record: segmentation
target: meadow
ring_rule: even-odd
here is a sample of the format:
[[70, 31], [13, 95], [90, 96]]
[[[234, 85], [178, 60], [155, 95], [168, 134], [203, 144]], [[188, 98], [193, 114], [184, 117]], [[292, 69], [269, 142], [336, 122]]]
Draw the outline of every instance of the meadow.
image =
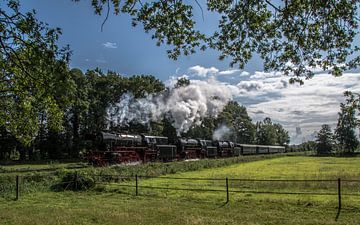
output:
[[[344, 158], [296, 156], [265, 159], [252, 162], [240, 163], [214, 168], [207, 168], [196, 171], [184, 172], [174, 172], [151, 178], [139, 177], [139, 196], [135, 196], [134, 180], [125, 180], [119, 183], [112, 180], [100, 183], [92, 190], [77, 192], [68, 191], [60, 192], [55, 192], [45, 189], [23, 193], [19, 201], [13, 201], [8, 198], [0, 198], [0, 224], [7, 224], [275, 224], [357, 224], [360, 219], [360, 182], [345, 182], [345, 180], [351, 181], [360, 180], [360, 158]], [[343, 194], [352, 194], [342, 196], [343, 206], [338, 221], [335, 221], [337, 210], [336, 181], [337, 177], [342, 179]], [[216, 189], [220, 192], [192, 191], [180, 191], [146, 188], [144, 187], [154, 187], [208, 189]], [[226, 205], [225, 177], [229, 178], [230, 201]], [[325, 193], [325, 195], [305, 194], [281, 194], [264, 192], [294, 192]], [[319, 182], [290, 182], [284, 180], [327, 180]], [[256, 183], [247, 179], [256, 179]], [[326, 195], [326, 193], [333, 193], [336, 195]], [[245, 192], [231, 192], [238, 190]], [[132, 187], [126, 187], [121, 185], [128, 185]], [[279, 180], [274, 182], [268, 180]]]

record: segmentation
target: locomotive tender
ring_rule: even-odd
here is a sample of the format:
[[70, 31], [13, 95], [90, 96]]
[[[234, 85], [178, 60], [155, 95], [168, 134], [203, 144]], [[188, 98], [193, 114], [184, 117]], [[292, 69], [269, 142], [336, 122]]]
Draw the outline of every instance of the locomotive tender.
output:
[[281, 146], [276, 146], [254, 145], [234, 143], [230, 141], [216, 141], [199, 139], [179, 138], [174, 144], [170, 144], [167, 137], [132, 134], [126, 134], [102, 132], [92, 138], [92, 140], [94, 149], [87, 156], [88, 161], [94, 165], [103, 166], [110, 164], [129, 163], [138, 162], [171, 161], [185, 159], [212, 158], [225, 157], [231, 157], [243, 155], [258, 154], [268, 154], [285, 152], [285, 147]]

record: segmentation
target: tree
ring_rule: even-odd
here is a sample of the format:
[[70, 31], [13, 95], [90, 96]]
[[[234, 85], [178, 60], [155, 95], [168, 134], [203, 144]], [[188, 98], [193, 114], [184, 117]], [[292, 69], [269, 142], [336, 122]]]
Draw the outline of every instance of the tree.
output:
[[279, 145], [280, 145], [284, 146], [289, 144], [290, 142], [290, 137], [288, 131], [287, 131], [283, 128], [281, 124], [277, 124], [278, 123], [274, 124], [274, 125], [276, 132], [277, 141], [275, 142]]
[[209, 47], [220, 51], [219, 59], [231, 58], [231, 66], [238, 64], [241, 69], [251, 59], [254, 53], [258, 54], [264, 61], [264, 69], [269, 70], [284, 71], [286, 75], [292, 75], [291, 82], [302, 82], [302, 77], [310, 78], [314, 74], [312, 69], [316, 67], [327, 70], [334, 75], [341, 75], [343, 71], [358, 67], [360, 61], [359, 48], [352, 44], [357, 33], [359, 18], [359, 1], [339, 1], [307, 0], [303, 1], [293, 0], [283, 0], [279, 1], [263, 0], [240, 1], [230, 0], [221, 1], [215, 0], [206, 0], [206, 6], [209, 11], [219, 13], [221, 17], [219, 21], [219, 30], [208, 36], [196, 29], [192, 8], [197, 7], [202, 11], [204, 20], [203, 6], [198, 1], [190, 2], [172, 0], [166, 1], [158, 0], [143, 2], [139, 0], [92, 0], [92, 5], [96, 14], [100, 14], [106, 9], [106, 22], [112, 5], [115, 14], [123, 13], [128, 14], [132, 17], [132, 26], [142, 24], [145, 32], [152, 32], [152, 39], [156, 39], [158, 45], [165, 44], [173, 48], [166, 51], [170, 58], [176, 59], [182, 54], [187, 55], [195, 52], [199, 47], [202, 51]]
[[62, 108], [72, 103], [68, 95], [72, 86], [68, 81], [69, 76], [67, 64], [69, 58], [70, 52], [68, 48], [59, 49], [56, 43], [61, 33], [61, 29], [50, 29], [45, 24], [38, 21], [35, 17], [35, 12], [29, 12], [24, 14], [20, 11], [19, 2], [15, 0], [1, 1], [8, 4], [0, 7], [0, 68], [1, 72], [0, 77], [0, 126], [5, 126], [8, 131], [24, 144], [29, 145], [34, 139], [43, 123], [55, 130], [59, 130], [62, 128], [63, 114]]
[[[359, 115], [360, 117], [360, 93], [357, 93], [349, 91], [345, 91], [344, 94], [344, 95], [346, 98], [346, 103], [345, 103], [347, 110], [354, 110], [358, 117]], [[360, 120], [358, 119], [356, 119], [356, 123], [359, 128], [360, 126]]]
[[359, 142], [356, 137], [355, 131], [354, 130], [356, 127], [356, 123], [357, 121], [355, 115], [355, 110], [346, 106], [345, 104], [341, 103], [340, 105], [340, 109], [338, 121], [337, 126], [335, 130], [335, 136], [341, 149], [344, 153], [352, 153], [357, 147], [359, 143]]
[[271, 119], [267, 117], [261, 123], [261, 121], [256, 124], [257, 129], [256, 134], [256, 140], [257, 144], [266, 145], [275, 145], [277, 142], [277, 134], [276, 129], [271, 120]]
[[182, 77], [178, 79], [176, 85], [175, 83], [175, 88], [184, 87], [190, 85], [190, 81], [189, 79], [185, 77]]
[[133, 94], [135, 98], [143, 98], [147, 95], [161, 92], [165, 90], [165, 85], [158, 79], [151, 75], [136, 75], [128, 78], [128, 84], [127, 91], [132, 93]]
[[324, 124], [319, 132], [318, 131], [316, 142], [316, 150], [318, 155], [327, 155], [331, 153], [334, 142], [333, 134], [329, 125], [325, 124]]
[[184, 136], [192, 138], [194, 138], [195, 137], [205, 139], [212, 139], [212, 137], [213, 133], [216, 128], [215, 122], [216, 122], [214, 117], [209, 116], [204, 118], [203, 118], [200, 125], [195, 125], [189, 129], [190, 130], [183, 135]]
[[233, 141], [240, 143], [244, 143], [248, 144], [254, 142], [256, 129], [244, 106], [240, 106], [236, 101], [230, 101], [224, 108], [222, 112], [219, 115], [217, 121], [217, 127], [222, 124], [225, 124], [233, 131], [230, 137]]

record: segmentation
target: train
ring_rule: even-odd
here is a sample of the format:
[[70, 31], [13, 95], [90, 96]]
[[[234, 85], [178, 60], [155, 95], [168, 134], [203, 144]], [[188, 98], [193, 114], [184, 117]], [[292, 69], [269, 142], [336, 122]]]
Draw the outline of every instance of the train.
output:
[[92, 148], [89, 152], [86, 157], [89, 163], [98, 166], [105, 166], [111, 164], [136, 163], [143, 163], [159, 161], [164, 162], [182, 160], [209, 158], [215, 158], [234, 157], [243, 155], [266, 154], [282, 153], [286, 151], [284, 146], [278, 146], [256, 145], [235, 143], [230, 141], [221, 140], [208, 140], [196, 138], [179, 138], [173, 143], [169, 143], [168, 138], [161, 136], [153, 136], [141, 134], [131, 134], [104, 132], [100, 132], [90, 138], [92, 144]]

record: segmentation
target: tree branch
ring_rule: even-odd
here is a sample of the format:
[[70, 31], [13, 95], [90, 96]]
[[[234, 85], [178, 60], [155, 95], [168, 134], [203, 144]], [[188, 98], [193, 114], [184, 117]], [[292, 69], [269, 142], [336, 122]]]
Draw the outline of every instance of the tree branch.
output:
[[203, 22], [204, 20], [204, 12], [202, 7], [199, 3], [198, 0], [195, 0], [196, 3], [199, 7], [201, 11]]
[[281, 9], [280, 9], [270, 2], [271, 1], [265, 0], [265, 2], [276, 10], [276, 11], [281, 12]]
[[110, 11], [110, 0], [107, 0], [107, 13], [105, 18], [101, 26], [101, 33], [103, 30], [104, 25], [108, 19]]

